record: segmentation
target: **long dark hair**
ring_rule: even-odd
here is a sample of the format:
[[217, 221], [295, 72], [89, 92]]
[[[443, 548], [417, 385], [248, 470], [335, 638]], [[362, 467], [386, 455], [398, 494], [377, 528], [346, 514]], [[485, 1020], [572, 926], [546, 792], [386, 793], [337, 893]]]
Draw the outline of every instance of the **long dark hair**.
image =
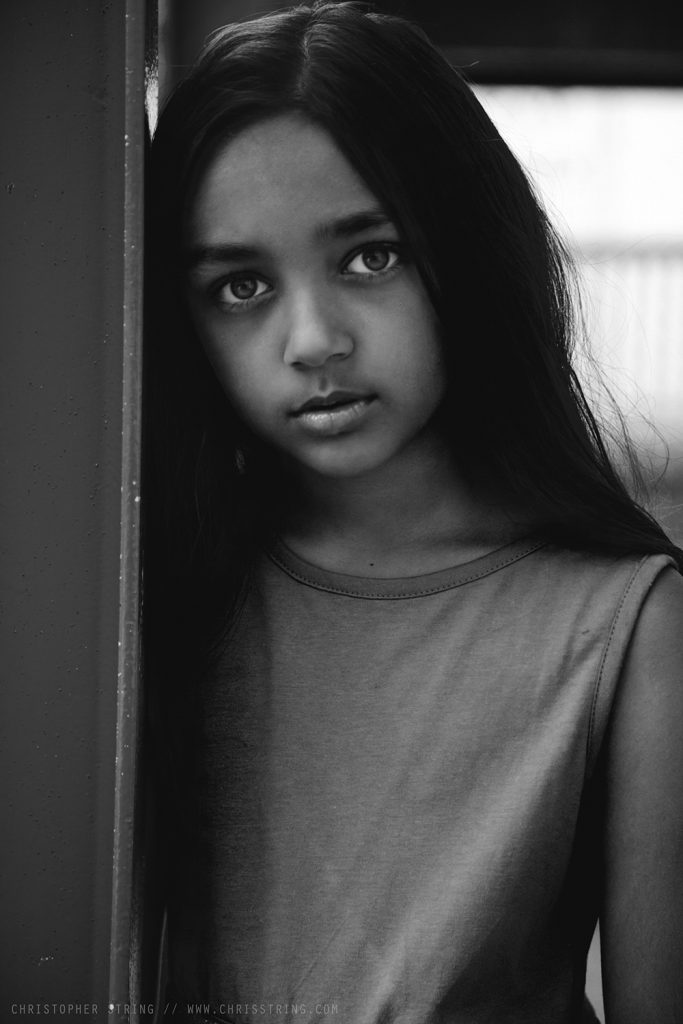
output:
[[529, 511], [538, 531], [558, 543], [615, 553], [669, 553], [683, 567], [683, 555], [623, 484], [572, 367], [572, 351], [578, 328], [574, 311], [571, 262], [521, 168], [459, 72], [453, 69], [415, 25], [351, 1], [302, 6], [217, 31], [162, 113], [152, 147], [150, 182], [149, 294], [150, 312], [147, 344], [146, 513], [149, 574], [178, 583], [185, 594], [236, 593], [256, 538], [270, 527], [282, 481], [242, 466], [239, 452], [248, 443], [209, 367], [183, 304], [183, 222], [194, 184], [218, 146], [254, 122], [295, 110], [327, 131], [393, 219], [411, 252], [440, 321], [447, 362], [448, 392], [440, 417], [461, 471]]
[[[167, 872], [182, 871], [182, 851], [192, 849], [201, 824], [202, 681], [237, 608], [257, 542], [274, 527], [288, 486], [235, 417], [195, 335], [184, 301], [183, 223], [195, 183], [218, 146], [254, 122], [296, 110], [329, 133], [395, 223], [418, 268], [440, 322], [448, 374], [447, 397], [439, 416], [461, 472], [529, 512], [537, 532], [565, 545], [619, 554], [669, 553], [682, 568], [683, 555], [623, 485], [571, 365], [576, 333], [570, 261], [537, 200], [526, 176], [463, 79], [414, 26], [351, 1], [304, 6], [218, 31], [160, 116], [150, 160], [143, 491], [144, 593], [149, 741], [145, 746], [155, 776], [164, 838], [158, 840]], [[176, 889], [173, 877], [164, 883], [171, 898]]]

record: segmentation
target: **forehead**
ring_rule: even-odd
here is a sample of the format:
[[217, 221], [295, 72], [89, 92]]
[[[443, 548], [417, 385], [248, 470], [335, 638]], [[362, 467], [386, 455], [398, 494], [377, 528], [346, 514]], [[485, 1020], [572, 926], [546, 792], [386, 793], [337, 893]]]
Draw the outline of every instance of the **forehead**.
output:
[[218, 149], [199, 180], [189, 209], [188, 232], [191, 241], [200, 241], [204, 244], [225, 241], [226, 235], [240, 239], [265, 238], [281, 229], [302, 230], [310, 224], [342, 217], [351, 211], [377, 205], [373, 195], [343, 155], [330, 135], [322, 129], [299, 116], [287, 115], [259, 123], [247, 129]]

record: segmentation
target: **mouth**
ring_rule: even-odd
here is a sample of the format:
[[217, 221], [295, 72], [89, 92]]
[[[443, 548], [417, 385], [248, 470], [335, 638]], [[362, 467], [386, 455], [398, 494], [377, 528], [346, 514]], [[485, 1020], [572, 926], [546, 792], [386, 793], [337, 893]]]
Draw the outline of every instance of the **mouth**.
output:
[[292, 412], [295, 417], [307, 412], [326, 411], [350, 405], [359, 402], [370, 402], [374, 396], [357, 392], [338, 389], [329, 393], [313, 396]]
[[291, 414], [305, 430], [313, 434], [333, 436], [351, 429], [361, 422], [377, 397], [373, 394], [365, 394], [351, 391], [337, 390], [324, 395], [317, 395], [306, 401]]

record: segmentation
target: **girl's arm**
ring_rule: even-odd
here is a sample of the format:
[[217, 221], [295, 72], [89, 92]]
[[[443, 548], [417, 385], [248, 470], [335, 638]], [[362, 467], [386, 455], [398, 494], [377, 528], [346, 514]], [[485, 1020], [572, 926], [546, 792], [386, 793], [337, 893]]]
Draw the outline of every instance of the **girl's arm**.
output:
[[627, 656], [606, 742], [605, 892], [601, 916], [601, 933], [606, 1024], [673, 1024], [683, 1022], [683, 578], [671, 569], [658, 578], [643, 607]]

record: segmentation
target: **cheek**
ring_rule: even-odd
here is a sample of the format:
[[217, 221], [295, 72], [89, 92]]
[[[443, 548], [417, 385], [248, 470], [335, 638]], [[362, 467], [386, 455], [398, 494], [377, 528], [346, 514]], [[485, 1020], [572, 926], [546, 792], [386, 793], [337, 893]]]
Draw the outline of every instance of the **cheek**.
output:
[[234, 358], [225, 344], [219, 344], [211, 340], [203, 340], [202, 342], [205, 353], [217, 379], [231, 402], [237, 391], [237, 382], [240, 377], [239, 369]]
[[240, 346], [237, 339], [226, 335], [225, 329], [218, 329], [216, 325], [201, 318], [195, 318], [195, 325], [202, 347], [218, 381], [231, 402], [237, 400], [240, 382], [248, 377], [245, 356], [248, 349], [244, 346]]
[[260, 365], [256, 353], [250, 349], [240, 351], [239, 347], [234, 345], [228, 350], [224, 345], [212, 352], [207, 349], [207, 355], [222, 388], [235, 413], [248, 428], [260, 432], [267, 427], [273, 410], [273, 397], [268, 385], [272, 377], [272, 367], [270, 374], [267, 368]]
[[[414, 303], [411, 307], [404, 308], [402, 317], [396, 324], [396, 333], [394, 337], [396, 371], [406, 382], [409, 388], [416, 396], [423, 395], [426, 400], [430, 400], [435, 396], [440, 399], [446, 388], [446, 363], [444, 355], [443, 346], [435, 316], [430, 305], [425, 300]], [[397, 338], [402, 339], [402, 344], [396, 345]]]
[[257, 431], [266, 424], [268, 404], [264, 395], [264, 383], [270, 379], [267, 369], [261, 365], [262, 355], [256, 338], [248, 333], [237, 323], [227, 330], [224, 318], [215, 318], [190, 297], [189, 305], [190, 313], [197, 336], [213, 372], [235, 415], [248, 427]]

